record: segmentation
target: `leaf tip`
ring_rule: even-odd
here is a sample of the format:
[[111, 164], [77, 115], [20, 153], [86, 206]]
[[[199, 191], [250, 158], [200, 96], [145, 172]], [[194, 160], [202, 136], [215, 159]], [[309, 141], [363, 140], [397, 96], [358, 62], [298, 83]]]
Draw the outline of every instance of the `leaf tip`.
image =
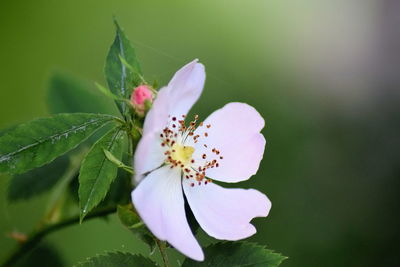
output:
[[114, 13], [113, 18], [113, 22], [118, 32], [120, 30], [121, 28], [118, 22], [117, 17]]
[[81, 209], [83, 208], [80, 209], [79, 224], [83, 224], [82, 223], [87, 214], [87, 209], [85, 208]]

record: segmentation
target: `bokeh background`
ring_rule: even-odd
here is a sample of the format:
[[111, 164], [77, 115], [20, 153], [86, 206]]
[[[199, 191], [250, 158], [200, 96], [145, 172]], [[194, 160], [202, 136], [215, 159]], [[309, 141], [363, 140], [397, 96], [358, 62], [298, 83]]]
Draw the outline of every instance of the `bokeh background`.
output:
[[[132, 1], [97, 1], [6, 0], [0, 2], [0, 129], [48, 114], [46, 99], [48, 79], [53, 70], [62, 70], [88, 80], [104, 83], [103, 68], [107, 51], [114, 37], [113, 14], [117, 18], [136, 47], [146, 78], [164, 85], [178, 68], [196, 57], [205, 64], [208, 75], [204, 94], [193, 110], [203, 117], [230, 101], [246, 102], [257, 108], [267, 121], [263, 131], [268, 143], [259, 173], [239, 186], [256, 188], [267, 194], [274, 205], [268, 218], [255, 219], [258, 232], [252, 239], [290, 257], [282, 266], [398, 266], [400, 246], [399, 192], [400, 188], [400, 101], [400, 2], [395, 0], [281, 1], [274, 0]], [[55, 233], [45, 239], [47, 249], [57, 250], [66, 267], [105, 250], [124, 250], [148, 254], [148, 249], [119, 224], [118, 218], [112, 217], [108, 220], [92, 220]], [[29, 232], [43, 216], [50, 194], [44, 194], [27, 202], [7, 203], [6, 194], [9, 177], [4, 175], [0, 178], [0, 260], [16, 244], [5, 234], [14, 230]], [[50, 262], [50, 257], [43, 249], [41, 258]], [[208, 238], [203, 236], [203, 242], [209, 242]]]

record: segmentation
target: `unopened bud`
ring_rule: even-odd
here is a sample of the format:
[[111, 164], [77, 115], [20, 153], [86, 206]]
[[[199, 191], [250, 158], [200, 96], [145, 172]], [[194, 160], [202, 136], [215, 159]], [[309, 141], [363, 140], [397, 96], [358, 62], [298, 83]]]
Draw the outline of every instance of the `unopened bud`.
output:
[[140, 115], [143, 116], [148, 109], [151, 104], [153, 100], [153, 94], [151, 89], [146, 85], [140, 85], [134, 89], [132, 94], [131, 97], [131, 102], [134, 107], [136, 112]]

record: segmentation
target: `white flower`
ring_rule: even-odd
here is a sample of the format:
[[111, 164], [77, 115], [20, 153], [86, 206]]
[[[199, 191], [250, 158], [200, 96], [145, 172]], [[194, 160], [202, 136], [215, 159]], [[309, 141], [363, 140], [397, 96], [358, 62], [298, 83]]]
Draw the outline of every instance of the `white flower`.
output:
[[203, 122], [199, 122], [198, 115], [185, 127], [184, 120], [189, 110], [198, 99], [203, 89], [205, 78], [204, 66], [195, 60], [185, 66], [177, 72], [167, 86], [161, 89], [145, 120], [142, 137], [135, 153], [134, 168], [136, 173], [135, 180], [138, 185], [132, 193], [132, 200], [139, 214], [147, 226], [157, 238], [167, 241], [180, 252], [193, 259], [200, 261], [204, 259], [203, 251], [191, 231], [186, 218], [184, 206], [184, 194], [196, 219], [204, 231], [215, 238], [226, 240], [237, 240], [246, 238], [256, 233], [256, 228], [249, 222], [255, 217], [267, 216], [272, 205], [265, 195], [254, 189], [226, 189], [214, 183], [210, 180], [232, 183], [246, 180], [256, 173], [264, 153], [265, 139], [260, 132], [264, 125], [264, 120], [254, 108], [244, 103], [230, 103], [213, 113]]

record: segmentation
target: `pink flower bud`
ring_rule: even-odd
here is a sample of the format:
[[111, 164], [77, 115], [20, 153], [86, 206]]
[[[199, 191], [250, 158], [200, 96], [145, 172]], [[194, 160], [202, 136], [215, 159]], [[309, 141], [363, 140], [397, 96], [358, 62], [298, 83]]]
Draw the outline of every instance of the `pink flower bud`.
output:
[[153, 99], [153, 94], [150, 88], [146, 85], [140, 85], [134, 89], [132, 94], [131, 97], [131, 102], [134, 107], [136, 111], [139, 115], [144, 115], [146, 109], [145, 104], [146, 100], [152, 103]]

